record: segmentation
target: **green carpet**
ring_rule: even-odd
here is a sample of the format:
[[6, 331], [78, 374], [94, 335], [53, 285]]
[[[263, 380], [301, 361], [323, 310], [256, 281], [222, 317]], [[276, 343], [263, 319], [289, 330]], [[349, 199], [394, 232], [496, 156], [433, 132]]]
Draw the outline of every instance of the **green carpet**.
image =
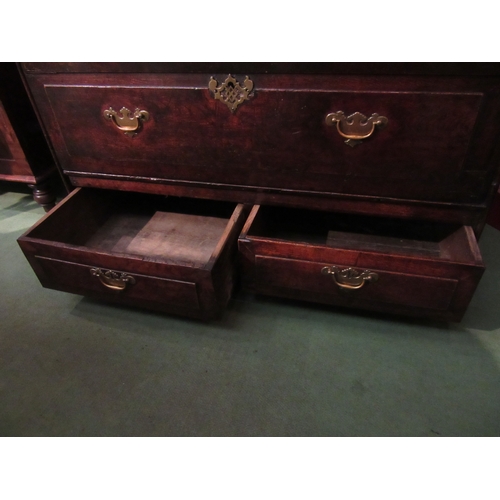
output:
[[81, 297], [42, 288], [15, 240], [45, 213], [22, 187], [0, 186], [0, 436], [500, 436], [500, 314], [499, 303], [500, 263], [500, 232], [488, 226], [479, 242], [487, 269], [462, 324], [439, 324], [349, 312], [326, 307], [238, 293], [222, 319], [208, 324], [104, 304]]

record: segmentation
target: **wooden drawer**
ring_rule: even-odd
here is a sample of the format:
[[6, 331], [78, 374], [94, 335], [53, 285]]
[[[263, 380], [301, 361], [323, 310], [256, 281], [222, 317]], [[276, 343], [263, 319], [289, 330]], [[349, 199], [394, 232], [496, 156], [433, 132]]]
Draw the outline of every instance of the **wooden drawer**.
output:
[[236, 248], [236, 241], [248, 211], [244, 206], [226, 203], [87, 189], [77, 189], [18, 240], [21, 247], [43, 286], [120, 303], [204, 319], [208, 319], [219, 315], [229, 300], [233, 285]]
[[[252, 98], [242, 103], [233, 113], [224, 102], [215, 99], [208, 86], [212, 75], [220, 86], [228, 75], [216, 74], [77, 74], [27, 75], [62, 167], [76, 185], [118, 186], [147, 191], [153, 182], [163, 192], [192, 192], [195, 196], [224, 198], [255, 202], [264, 195], [272, 203], [301, 205], [306, 206], [312, 197], [326, 209], [335, 209], [323, 200], [358, 197], [357, 201], [388, 199], [430, 203], [483, 203], [490, 193], [495, 171], [490, 162], [496, 142], [486, 140], [499, 131], [493, 112], [499, 93], [490, 93], [484, 79], [362, 76], [310, 75], [249, 75], [253, 83]], [[375, 113], [387, 118], [387, 124], [355, 147], [347, 146], [335, 123], [327, 123], [326, 116], [339, 110], [347, 116], [359, 112], [369, 117]], [[104, 116], [110, 107], [117, 111], [123, 107], [148, 111], [148, 117], [134, 137], [127, 136]], [[242, 86], [246, 76], [234, 75]]]
[[304, 210], [255, 206], [252, 211], [239, 239], [239, 248], [243, 266], [243, 281], [248, 288], [261, 293], [356, 308], [422, 317], [459, 321], [462, 317], [484, 270], [480, 253], [471, 228], [416, 221], [400, 221], [371, 217], [338, 215]]

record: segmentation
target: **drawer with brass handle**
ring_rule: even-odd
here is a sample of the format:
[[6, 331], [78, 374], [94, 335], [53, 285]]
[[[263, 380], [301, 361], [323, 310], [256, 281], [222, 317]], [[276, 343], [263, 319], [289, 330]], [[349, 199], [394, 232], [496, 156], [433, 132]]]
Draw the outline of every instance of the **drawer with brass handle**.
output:
[[414, 316], [456, 321], [462, 317], [484, 270], [482, 259], [472, 229], [464, 226], [383, 219], [342, 214], [335, 214], [279, 207], [254, 206], [239, 239], [239, 250], [243, 271], [243, 281], [246, 287], [259, 293], [341, 306]]
[[[491, 200], [500, 180], [500, 68], [498, 64], [252, 63], [20, 63], [21, 71], [57, 163], [78, 191], [19, 241], [44, 286], [197, 317], [210, 317], [223, 308], [232, 288], [236, 258], [241, 259], [241, 275], [246, 287], [262, 293], [360, 309], [449, 320], [461, 319], [484, 270], [476, 239], [482, 232]], [[190, 212], [186, 204], [198, 207]]]
[[19, 239], [19, 243], [43, 286], [124, 304], [202, 319], [208, 319], [220, 315], [231, 295], [234, 280], [237, 239], [248, 212], [245, 206], [224, 202], [169, 198], [150, 195], [77, 189]]

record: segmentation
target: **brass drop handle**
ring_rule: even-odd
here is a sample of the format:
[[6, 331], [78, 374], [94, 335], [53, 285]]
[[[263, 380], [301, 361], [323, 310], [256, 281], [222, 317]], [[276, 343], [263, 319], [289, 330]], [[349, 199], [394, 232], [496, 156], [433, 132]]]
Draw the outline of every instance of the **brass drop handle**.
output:
[[346, 143], [351, 146], [354, 146], [360, 143], [360, 141], [369, 137], [374, 133], [376, 127], [382, 128], [386, 126], [388, 122], [387, 118], [376, 113], [372, 114], [372, 116], [368, 118], [361, 113], [357, 112], [347, 117], [345, 115], [341, 110], [337, 112], [328, 114], [325, 119], [325, 123], [329, 126], [336, 126], [338, 133], [343, 137], [347, 139]]
[[378, 274], [374, 272], [366, 270], [361, 272], [361, 273], [351, 268], [341, 269], [335, 266], [322, 267], [321, 273], [325, 275], [330, 275], [335, 283], [339, 288], [347, 290], [357, 290], [362, 288], [368, 282], [376, 282], [378, 279]]
[[110, 108], [105, 110], [103, 114], [105, 118], [112, 121], [117, 128], [125, 133], [125, 135], [134, 136], [139, 130], [142, 122], [148, 121], [149, 117], [149, 113], [147, 111], [136, 108], [133, 114], [127, 107], [122, 107], [119, 113], [115, 111], [111, 106]]
[[94, 268], [90, 269], [91, 276], [96, 276], [103, 285], [108, 288], [117, 291], [124, 291], [128, 284], [135, 285], [135, 278], [125, 273], [109, 270], [104, 271], [99, 268]]

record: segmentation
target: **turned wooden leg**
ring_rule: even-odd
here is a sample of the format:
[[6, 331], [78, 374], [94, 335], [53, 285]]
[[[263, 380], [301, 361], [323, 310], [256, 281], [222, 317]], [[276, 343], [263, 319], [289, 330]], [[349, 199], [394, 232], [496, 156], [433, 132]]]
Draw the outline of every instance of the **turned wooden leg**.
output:
[[46, 183], [35, 185], [28, 185], [33, 191], [33, 197], [36, 202], [43, 207], [46, 212], [55, 206], [56, 197], [54, 192], [50, 188], [50, 184]]

